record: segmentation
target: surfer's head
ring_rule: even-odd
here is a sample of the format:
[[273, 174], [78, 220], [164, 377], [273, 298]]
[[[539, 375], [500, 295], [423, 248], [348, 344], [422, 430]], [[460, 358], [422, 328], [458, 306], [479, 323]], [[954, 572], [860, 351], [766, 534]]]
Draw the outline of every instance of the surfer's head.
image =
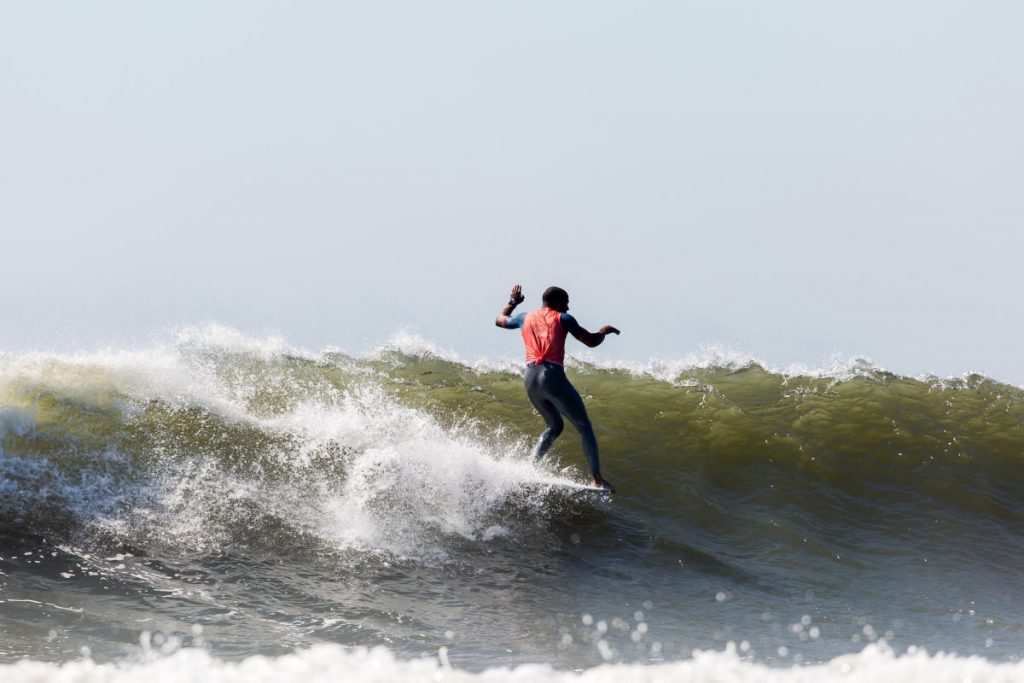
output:
[[546, 289], [542, 296], [542, 301], [545, 306], [557, 311], [564, 313], [569, 310], [569, 294], [563, 289], [556, 286], [551, 286]]

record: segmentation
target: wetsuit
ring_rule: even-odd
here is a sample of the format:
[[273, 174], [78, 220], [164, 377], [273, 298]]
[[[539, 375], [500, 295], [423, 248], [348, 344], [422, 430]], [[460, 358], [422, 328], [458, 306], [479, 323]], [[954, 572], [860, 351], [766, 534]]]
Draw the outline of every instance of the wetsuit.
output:
[[595, 435], [581, 397], [566, 377], [563, 367], [565, 340], [568, 333], [576, 333], [581, 328], [573, 316], [546, 307], [538, 310], [504, 318], [501, 325], [507, 329], [521, 329], [526, 352], [527, 367], [525, 378], [526, 391], [531, 401], [545, 421], [548, 429], [541, 435], [534, 452], [537, 458], [543, 457], [564, 429], [563, 414], [580, 433], [584, 452], [594, 478], [600, 478], [599, 452]]

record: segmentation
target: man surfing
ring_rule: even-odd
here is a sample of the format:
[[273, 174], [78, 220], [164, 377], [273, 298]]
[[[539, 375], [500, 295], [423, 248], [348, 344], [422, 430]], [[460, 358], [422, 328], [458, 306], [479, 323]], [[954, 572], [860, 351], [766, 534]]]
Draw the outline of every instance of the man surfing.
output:
[[568, 333], [590, 348], [599, 346], [608, 334], [620, 334], [619, 330], [610, 325], [605, 325], [597, 332], [586, 331], [569, 313], [569, 294], [562, 288], [551, 286], [542, 295], [543, 308], [534, 311], [512, 316], [514, 309], [525, 300], [520, 284], [516, 284], [512, 289], [508, 303], [497, 317], [494, 324], [505, 329], [521, 329], [526, 352], [527, 368], [525, 378], [525, 386], [529, 398], [546, 423], [547, 429], [540, 437], [534, 452], [537, 458], [544, 457], [564, 428], [563, 414], [573, 424], [580, 434], [584, 453], [590, 466], [594, 486], [614, 493], [614, 487], [601, 476], [598, 448], [595, 434], [581, 398], [566, 376], [564, 370], [565, 339]]

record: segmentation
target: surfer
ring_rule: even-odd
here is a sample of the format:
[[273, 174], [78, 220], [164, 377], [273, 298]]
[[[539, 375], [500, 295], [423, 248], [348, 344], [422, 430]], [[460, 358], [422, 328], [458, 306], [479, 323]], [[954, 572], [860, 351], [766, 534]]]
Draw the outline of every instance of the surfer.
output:
[[512, 289], [508, 303], [497, 317], [494, 324], [505, 329], [522, 329], [522, 336], [526, 351], [527, 368], [525, 378], [526, 391], [532, 403], [545, 421], [547, 428], [538, 441], [534, 453], [537, 458], [543, 457], [564, 429], [563, 414], [573, 424], [580, 434], [584, 453], [590, 466], [594, 486], [614, 492], [614, 488], [601, 475], [597, 442], [592, 426], [581, 398], [566, 376], [563, 368], [566, 336], [570, 334], [590, 348], [599, 346], [608, 334], [620, 334], [619, 330], [608, 324], [596, 332], [588, 332], [569, 313], [569, 295], [565, 290], [554, 286], [546, 288], [542, 296], [543, 308], [530, 312], [512, 316], [514, 309], [525, 299], [520, 285], [516, 284]]

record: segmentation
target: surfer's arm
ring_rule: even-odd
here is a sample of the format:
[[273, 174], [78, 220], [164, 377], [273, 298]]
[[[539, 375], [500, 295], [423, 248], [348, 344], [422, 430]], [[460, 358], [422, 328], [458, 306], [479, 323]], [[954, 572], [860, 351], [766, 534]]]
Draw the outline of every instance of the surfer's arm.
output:
[[525, 298], [522, 293], [520, 284], [516, 284], [512, 289], [508, 303], [497, 317], [495, 321], [496, 326], [508, 329], [513, 329], [521, 327], [523, 315], [510, 317], [517, 305], [522, 302]]
[[579, 341], [589, 347], [592, 348], [599, 346], [604, 340], [608, 333], [620, 334], [619, 330], [612, 326], [606, 325], [596, 332], [589, 332], [578, 323], [573, 316], [566, 313], [562, 315], [561, 320], [563, 327]]
[[526, 313], [522, 313], [514, 316], [499, 315], [496, 321], [496, 326], [506, 329], [518, 329], [522, 327]]

